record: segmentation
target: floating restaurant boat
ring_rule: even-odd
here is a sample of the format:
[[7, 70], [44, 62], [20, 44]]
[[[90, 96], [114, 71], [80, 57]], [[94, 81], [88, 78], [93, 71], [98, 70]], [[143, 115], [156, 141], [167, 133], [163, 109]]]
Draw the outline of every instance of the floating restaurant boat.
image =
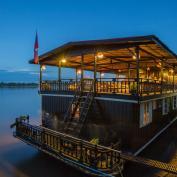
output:
[[[176, 120], [177, 100], [177, 80], [176, 76], [177, 70], [177, 55], [174, 53], [154, 35], [146, 36], [85, 41], [71, 42], [61, 46], [44, 54], [39, 57], [40, 73], [40, 80], [39, 93], [42, 99], [42, 126], [37, 126], [29, 124], [28, 117], [16, 118], [14, 136], [31, 145], [89, 174], [100, 176], [113, 176], [122, 172], [124, 160], [133, 161], [171, 172], [177, 173], [177, 168], [164, 163], [142, 158], [136, 157], [140, 151], [147, 147], [149, 143]], [[43, 80], [43, 70], [45, 66], [51, 66], [58, 67], [58, 80]], [[62, 78], [62, 68], [70, 68], [75, 70], [75, 76], [67, 79]], [[94, 76], [89, 78], [85, 76], [85, 71], [89, 71]], [[34, 60], [29, 60], [30, 64], [34, 64]]]

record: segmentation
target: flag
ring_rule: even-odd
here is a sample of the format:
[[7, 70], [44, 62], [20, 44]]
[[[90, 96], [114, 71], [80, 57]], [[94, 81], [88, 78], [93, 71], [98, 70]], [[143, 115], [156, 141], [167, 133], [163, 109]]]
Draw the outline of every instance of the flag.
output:
[[39, 44], [38, 46], [38, 36], [36, 31], [35, 43], [34, 46], [34, 63], [37, 64], [38, 64], [39, 60], [38, 53]]

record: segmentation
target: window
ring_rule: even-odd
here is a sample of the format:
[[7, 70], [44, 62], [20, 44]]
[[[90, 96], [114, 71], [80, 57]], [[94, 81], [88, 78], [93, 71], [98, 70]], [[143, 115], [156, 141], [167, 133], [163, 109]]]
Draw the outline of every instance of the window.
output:
[[140, 128], [145, 126], [152, 122], [152, 105], [153, 107], [152, 102], [146, 102], [140, 105]]
[[168, 102], [167, 97], [164, 101], [164, 112], [165, 114], [168, 113]]
[[155, 99], [153, 102], [153, 110], [157, 109], [157, 101]]
[[169, 102], [170, 102], [168, 98], [164, 98], [166, 99], [163, 99], [163, 115], [164, 115], [168, 114], [169, 110]]

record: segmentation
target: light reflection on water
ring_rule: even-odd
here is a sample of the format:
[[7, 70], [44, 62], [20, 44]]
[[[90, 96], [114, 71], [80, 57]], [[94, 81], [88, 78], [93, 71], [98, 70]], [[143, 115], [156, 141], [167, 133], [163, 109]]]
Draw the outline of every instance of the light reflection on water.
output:
[[16, 139], [12, 135], [12, 130], [10, 130], [10, 125], [14, 122], [15, 118], [20, 115], [24, 115], [29, 114], [31, 118], [31, 121], [36, 122], [40, 122], [40, 97], [37, 93], [37, 89], [0, 89], [0, 177], [81, 177], [85, 175], [70, 167], [69, 167], [55, 159], [49, 156], [39, 152], [35, 149], [27, 145]]

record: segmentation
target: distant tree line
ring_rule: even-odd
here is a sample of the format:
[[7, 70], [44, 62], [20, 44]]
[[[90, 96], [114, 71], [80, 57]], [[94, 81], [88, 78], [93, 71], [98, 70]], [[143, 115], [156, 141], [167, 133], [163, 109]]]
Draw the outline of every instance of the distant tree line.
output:
[[38, 87], [38, 84], [36, 83], [23, 83], [19, 82], [21, 83], [13, 82], [0, 82], [0, 88], [34, 88]]

